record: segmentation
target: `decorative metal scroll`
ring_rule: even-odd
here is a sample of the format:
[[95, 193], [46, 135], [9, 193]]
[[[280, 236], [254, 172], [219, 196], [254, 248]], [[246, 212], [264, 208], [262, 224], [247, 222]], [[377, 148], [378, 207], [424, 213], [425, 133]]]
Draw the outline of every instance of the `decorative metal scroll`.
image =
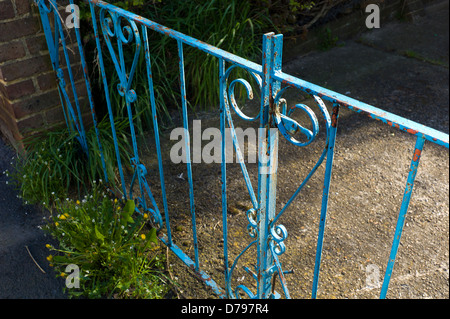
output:
[[[89, 4], [96, 41], [98, 58], [114, 143], [123, 196], [136, 200], [138, 213], [148, 212], [159, 231], [158, 238], [197, 275], [220, 298], [277, 298], [281, 295], [273, 289], [274, 278], [278, 278], [285, 297], [290, 298], [285, 276], [289, 271], [283, 270], [281, 260], [287, 249], [288, 229], [278, 222], [320, 166], [325, 162], [324, 179], [312, 292], [312, 297], [316, 299], [318, 286], [334, 152], [337, 126], [340, 107], [345, 107], [417, 136], [417, 140], [387, 268], [380, 297], [385, 298], [399, 244], [403, 226], [424, 142], [428, 141], [449, 148], [449, 135], [281, 72], [283, 37], [272, 33], [264, 35], [262, 49], [262, 64], [257, 64], [100, 0], [90, 0]], [[226, 288], [221, 288], [200, 266], [198, 248], [195, 205], [189, 139], [186, 143], [190, 209], [194, 243], [194, 261], [174, 243], [171, 232], [169, 212], [167, 202], [151, 65], [151, 57], [148, 39], [148, 31], [157, 32], [176, 41], [178, 46], [180, 92], [184, 128], [188, 130], [188, 125], [184, 57], [184, 46], [190, 46], [218, 58], [220, 99], [220, 129], [223, 137], [227, 126], [231, 131], [233, 144], [252, 206], [246, 213], [247, 221], [247, 232], [251, 242], [237, 255], [229, 267], [227, 208], [227, 168], [225, 155], [225, 138], [222, 138], [221, 157], [222, 210], [224, 273]], [[34, 0], [38, 5], [42, 23], [57, 80], [65, 117], [69, 130], [78, 130], [81, 147], [87, 152], [87, 146], [84, 128], [64, 37], [63, 26], [58, 16], [56, 0]], [[133, 120], [133, 106], [138, 96], [132, 85], [142, 47], [145, 55], [150, 108], [152, 112], [155, 142], [157, 153], [164, 218], [154, 198], [147, 180], [147, 168], [140, 162]], [[294, 147], [306, 147], [316, 141], [321, 127], [325, 130], [325, 145], [317, 161], [281, 210], [276, 211], [276, 192], [279, 132]], [[111, 106], [108, 78], [105, 72], [103, 54], [109, 54], [120, 82], [115, 89], [126, 102], [133, 149], [131, 186], [127, 192]], [[258, 160], [258, 186], [252, 185], [237, 137], [232, 117], [232, 111], [245, 121], [259, 123], [259, 151], [267, 156], [267, 161]], [[231, 80], [230, 75], [234, 69], [244, 71], [255, 81], [261, 97], [260, 111], [254, 116], [247, 115], [238, 104], [235, 90], [239, 86], [245, 90], [249, 99], [254, 99], [254, 92], [249, 80], [241, 78]], [[240, 260], [252, 247], [257, 249], [255, 269], [244, 268], [256, 282], [256, 292], [243, 284], [232, 287], [233, 275]], [[311, 96], [316, 105], [317, 112], [307, 105], [300, 103], [289, 106], [284, 96], [288, 88], [302, 91]], [[79, 31], [75, 31], [95, 128], [96, 120]], [[125, 47], [132, 51], [133, 60], [129, 66], [125, 62]], [[308, 123], [300, 123], [293, 117], [296, 112], [303, 112]], [[66, 62], [70, 88], [67, 84], [62, 64]], [[73, 91], [75, 107], [69, 98], [68, 89]], [[61, 46], [64, 53], [65, 62], [58, 59]], [[101, 36], [106, 44], [107, 52], [102, 51]], [[49, 18], [52, 14], [55, 22], [52, 27]], [[332, 104], [330, 114], [325, 102]], [[98, 138], [100, 150], [102, 141]]]

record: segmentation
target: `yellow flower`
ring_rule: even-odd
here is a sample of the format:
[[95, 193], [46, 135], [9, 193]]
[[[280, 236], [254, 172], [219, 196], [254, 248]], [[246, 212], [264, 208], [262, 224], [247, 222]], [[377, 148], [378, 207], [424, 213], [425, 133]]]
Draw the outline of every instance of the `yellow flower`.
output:
[[64, 220], [66, 219], [66, 216], [65, 215], [61, 215], [60, 214], [59, 219]]
[[80, 205], [80, 201], [78, 199], [76, 202], [77, 205]]
[[64, 272], [61, 272], [60, 276], [64, 278], [66, 275]]
[[143, 216], [144, 219], [147, 219], [148, 218], [148, 214], [144, 213]]
[[115, 205], [116, 204], [117, 204], [118, 201], [116, 197], [114, 200]]
[[46, 248], [50, 249], [53, 247], [49, 244], [46, 244]]
[[53, 260], [53, 256], [51, 255], [50, 255], [45, 258], [49, 261], [52, 261]]
[[145, 234], [141, 234], [141, 236], [140, 236], [142, 240], [145, 240], [146, 238]]
[[58, 222], [55, 222], [55, 225], [56, 227], [60, 225], [59, 224]]

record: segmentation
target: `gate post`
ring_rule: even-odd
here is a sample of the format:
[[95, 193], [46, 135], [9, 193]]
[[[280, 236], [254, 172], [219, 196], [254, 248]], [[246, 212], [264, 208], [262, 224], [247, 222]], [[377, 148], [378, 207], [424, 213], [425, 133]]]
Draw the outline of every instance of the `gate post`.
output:
[[269, 226], [275, 217], [278, 156], [278, 129], [274, 126], [273, 117], [275, 110], [274, 97], [280, 88], [280, 82], [273, 80], [273, 75], [275, 71], [281, 70], [282, 52], [282, 35], [274, 35], [274, 33], [269, 33], [264, 35], [263, 42], [263, 54], [262, 61], [263, 71], [261, 105], [261, 114], [259, 134], [258, 163], [258, 225], [259, 239], [257, 251], [257, 299], [266, 299], [272, 297], [272, 281], [274, 259], [270, 247], [271, 236]]

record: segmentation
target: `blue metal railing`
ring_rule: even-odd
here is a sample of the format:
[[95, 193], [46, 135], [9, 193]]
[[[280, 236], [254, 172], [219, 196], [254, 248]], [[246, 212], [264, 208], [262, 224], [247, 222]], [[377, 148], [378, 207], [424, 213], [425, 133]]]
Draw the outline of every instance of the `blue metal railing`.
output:
[[[221, 298], [239, 298], [241, 293], [251, 298], [274, 298], [280, 295], [272, 290], [272, 279], [278, 275], [285, 298], [290, 297], [280, 260], [286, 248], [284, 242], [288, 235], [285, 227], [277, 222], [320, 166], [325, 162], [324, 183], [312, 291], [312, 297], [316, 299], [317, 293], [327, 212], [337, 126], [340, 107], [345, 107], [417, 136], [417, 140], [413, 156], [380, 297], [385, 298], [396, 257], [424, 142], [428, 141], [449, 148], [449, 135], [281, 72], [283, 36], [270, 33], [263, 36], [262, 63], [257, 64], [100, 0], [89, 2], [106, 102], [115, 146], [116, 157], [123, 196], [137, 200], [139, 212], [148, 212], [152, 217], [153, 224], [160, 230], [159, 238], [165, 244]], [[252, 205], [247, 214], [249, 235], [254, 240], [240, 252], [229, 267], [227, 204], [227, 167], [224, 137], [221, 141], [221, 178], [224, 270], [225, 287], [221, 288], [207, 273], [200, 268], [196, 221], [196, 215], [189, 138], [185, 138], [187, 174], [191, 218], [194, 242], [194, 261], [175, 244], [172, 235], [163, 168], [162, 154], [152, 72], [152, 62], [148, 39], [148, 31], [154, 31], [177, 41], [178, 51], [181, 103], [184, 129], [188, 131], [188, 117], [184, 57], [185, 46], [190, 46], [218, 58], [220, 101], [220, 133], [225, 136], [226, 129], [230, 129], [235, 150]], [[292, 144], [299, 147], [307, 146], [316, 139], [319, 129], [319, 122], [316, 115], [308, 106], [301, 103], [289, 108], [282, 96], [289, 87], [305, 92], [313, 97], [325, 125], [326, 143], [319, 160], [281, 210], [276, 212], [277, 193], [278, 132]], [[56, 9], [56, 0], [35, 0], [38, 5], [52, 63], [58, 79], [58, 87], [68, 128], [79, 132], [79, 141], [87, 152], [84, 128], [63, 32], [64, 28]], [[149, 93], [148, 100], [152, 114], [163, 207], [163, 214], [159, 209], [146, 178], [147, 168], [140, 161], [133, 117], [133, 106], [138, 93], [133, 90], [132, 85], [140, 50], [144, 50]], [[134, 170], [129, 192], [127, 192], [113, 117], [108, 79], [104, 63], [103, 54], [110, 54], [120, 83], [117, 87], [118, 93], [125, 99], [129, 120], [133, 150], [131, 163]], [[258, 159], [258, 183], [256, 191], [252, 184], [242, 154], [231, 114], [233, 110], [242, 120], [259, 122], [259, 154], [265, 154], [265, 160]], [[244, 79], [229, 80], [230, 72], [236, 68], [245, 70], [254, 78], [261, 92], [260, 112], [254, 117], [246, 116], [238, 106], [234, 97], [234, 89], [237, 82], [243, 85], [252, 96], [252, 86]], [[253, 245], [257, 247], [256, 265], [253, 274], [256, 284], [256, 293], [244, 284], [231, 288], [231, 278], [239, 260]], [[75, 30], [89, 101], [95, 128], [97, 124], [94, 107], [79, 30]], [[301, 125], [290, 116], [297, 109], [303, 110], [309, 118], [312, 131]], [[133, 46], [134, 58], [130, 66], [125, 65], [123, 45]], [[59, 55], [61, 47], [63, 51], [71, 88], [66, 85]], [[301, 142], [294, 138], [293, 132], [301, 132], [306, 138], [307, 142]], [[73, 91], [75, 109], [67, 93], [68, 89]], [[133, 190], [136, 183], [140, 191], [139, 196], [134, 196]], [[323, 101], [332, 103], [331, 115]], [[50, 14], [54, 16], [54, 31], [49, 21]], [[108, 50], [103, 52], [102, 39]], [[105, 169], [105, 181], [109, 180]], [[101, 150], [101, 140], [97, 139]], [[114, 46], [111, 39], [117, 42]]]

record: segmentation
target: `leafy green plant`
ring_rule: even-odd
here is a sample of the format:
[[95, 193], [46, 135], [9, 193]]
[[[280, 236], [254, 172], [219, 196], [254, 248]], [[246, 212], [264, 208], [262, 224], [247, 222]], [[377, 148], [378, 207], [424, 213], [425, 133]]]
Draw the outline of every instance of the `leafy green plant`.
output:
[[[261, 61], [261, 52], [262, 34], [272, 25], [264, 10], [255, 7], [251, 2], [234, 0], [189, 1], [179, 0], [169, 1], [145, 1], [143, 6], [125, 7], [135, 13], [175, 30], [250, 60]], [[181, 110], [181, 99], [177, 41], [149, 29], [148, 36], [152, 64], [151, 66], [158, 117], [162, 126], [170, 125], [171, 113]], [[219, 70], [218, 59], [198, 49], [184, 45], [187, 98], [189, 107], [194, 111], [215, 108], [219, 105], [219, 87], [218, 82]], [[133, 105], [133, 112], [140, 115], [136, 118], [136, 126], [139, 134], [152, 127], [152, 117], [150, 105], [144, 49], [141, 53], [134, 77], [132, 88], [137, 92], [137, 100]], [[127, 112], [123, 98], [117, 90], [118, 78], [108, 50], [101, 36], [102, 51], [108, 82], [114, 115], [127, 116]], [[96, 96], [96, 105], [100, 108], [104, 103], [103, 84], [95, 58], [93, 62], [97, 67], [93, 69], [92, 82], [99, 90], [93, 89]], [[134, 45], [123, 46], [125, 64], [130, 68], [134, 55]], [[96, 56], [88, 51], [96, 51], [93, 35], [86, 49], [86, 56]], [[87, 37], [86, 33], [92, 32], [92, 22], [85, 24], [83, 31]], [[106, 114], [106, 110], [96, 110], [100, 116]], [[252, 78], [247, 73], [246, 78]], [[112, 4], [121, 4], [113, 1]]]
[[[34, 136], [25, 140], [26, 154], [19, 158], [12, 174], [13, 180], [19, 190], [21, 197], [29, 203], [51, 203], [57, 198], [67, 198], [68, 194], [75, 191], [79, 195], [88, 190], [93, 181], [105, 178], [96, 133], [94, 127], [85, 132], [89, 151], [89, 157], [84, 153], [77, 138], [78, 134], [74, 132], [70, 132], [64, 127], [57, 130], [45, 132], [38, 136]], [[116, 159], [114, 142], [112, 137], [110, 125], [106, 119], [98, 123], [98, 128], [109, 182], [114, 186], [116, 177], [115, 176]], [[125, 120], [115, 122], [115, 124], [120, 152], [124, 166], [129, 165], [129, 148], [127, 128], [128, 122]]]
[[307, 10], [309, 10], [316, 5], [314, 1], [305, 1], [293, 0], [289, 0], [289, 6], [292, 12], [297, 12]]
[[[260, 12], [254, 10], [250, 2], [233, 0], [225, 1], [214, 0], [210, 1], [189, 1], [176, 0], [165, 3], [156, 10], [148, 10], [143, 14], [166, 26], [229, 52], [236, 54], [250, 60], [260, 60], [263, 29], [270, 25], [270, 21]], [[207, 109], [218, 106], [219, 96], [218, 78], [219, 74], [218, 59], [195, 48], [185, 46], [185, 56], [186, 83], [188, 87], [188, 97], [194, 110]], [[171, 54], [160, 75], [174, 78], [171, 82], [179, 86], [178, 79], [179, 75], [177, 59], [178, 55], [176, 42], [167, 38], [156, 37], [150, 40], [150, 47], [155, 49], [153, 55], [160, 56]], [[175, 86], [171, 89], [179, 92], [179, 87]]]
[[339, 40], [337, 36], [333, 36], [332, 33], [331, 29], [327, 26], [320, 35], [319, 33], [319, 49], [322, 51], [326, 51], [336, 46]]
[[58, 277], [66, 277], [65, 269], [67, 265], [73, 264], [79, 267], [79, 289], [75, 288], [66, 289], [71, 297], [83, 296], [91, 298], [109, 297], [122, 298], [163, 298], [169, 290], [170, 286], [163, 272], [164, 264], [164, 256], [159, 247], [156, 235], [156, 229], [148, 226], [149, 215], [145, 214], [136, 214], [134, 200], [123, 202], [116, 199], [110, 199], [102, 190], [103, 185], [97, 184], [92, 188], [92, 193], [81, 200], [57, 200], [56, 204], [52, 210], [52, 216], [45, 228], [53, 237], [59, 241], [59, 248], [49, 244], [45, 245], [52, 253], [46, 258], [54, 268]]

